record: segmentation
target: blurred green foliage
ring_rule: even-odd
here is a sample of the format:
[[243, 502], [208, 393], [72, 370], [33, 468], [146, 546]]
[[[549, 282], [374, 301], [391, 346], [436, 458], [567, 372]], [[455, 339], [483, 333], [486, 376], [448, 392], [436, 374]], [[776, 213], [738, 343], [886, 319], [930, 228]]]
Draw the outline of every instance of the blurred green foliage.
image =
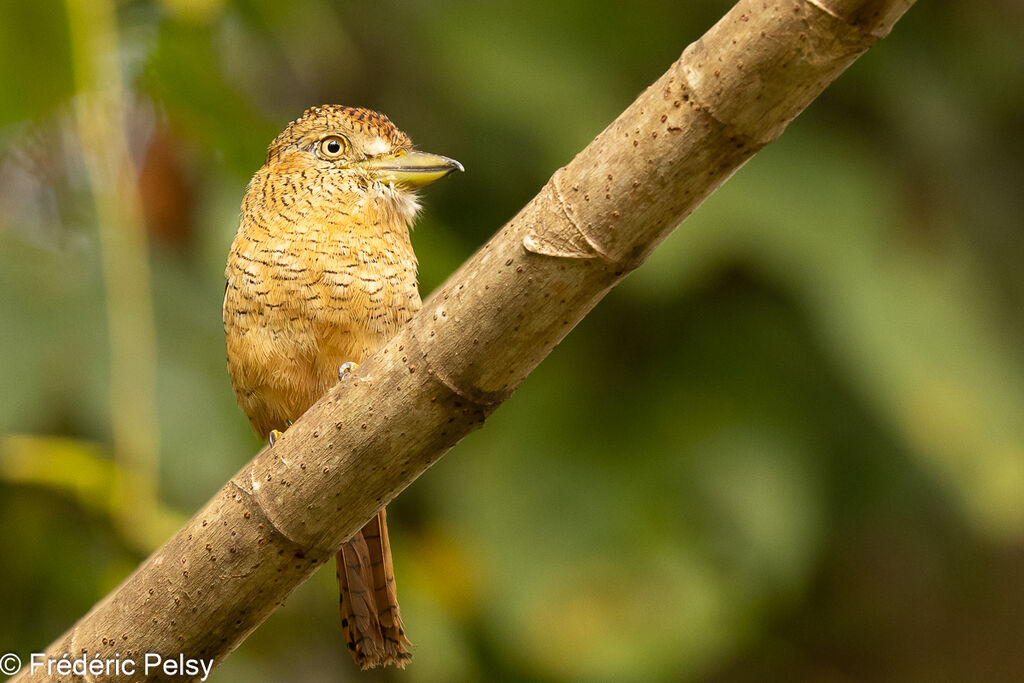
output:
[[[749, 163], [581, 324], [499, 412], [398, 498], [389, 515], [403, 606], [417, 657], [405, 673], [357, 674], [342, 647], [332, 571], [321, 571], [215, 672], [211, 681], [449, 680], [890, 680], [895, 681], [1018, 680], [1024, 601], [1024, 251], [1022, 11], [1012, 1], [935, 1], [918, 5], [773, 144]], [[118, 59], [127, 87], [127, 130], [149, 233], [157, 353], [161, 515], [167, 524], [196, 510], [259, 446], [229, 390], [220, 325], [223, 266], [244, 187], [276, 132], [309, 105], [336, 102], [383, 110], [423, 148], [460, 159], [468, 172], [429, 189], [415, 236], [424, 294], [435, 287], [729, 7], [729, 3], [450, 2], [282, 3], [269, 0], [135, 0], [118, 3]], [[49, 643], [126, 575], [148, 552], [111, 520], [110, 354], [98, 232], [74, 121], [74, 71], [65, 5], [44, 0], [0, 5], [0, 302], [0, 605], [0, 650], [26, 654]]]

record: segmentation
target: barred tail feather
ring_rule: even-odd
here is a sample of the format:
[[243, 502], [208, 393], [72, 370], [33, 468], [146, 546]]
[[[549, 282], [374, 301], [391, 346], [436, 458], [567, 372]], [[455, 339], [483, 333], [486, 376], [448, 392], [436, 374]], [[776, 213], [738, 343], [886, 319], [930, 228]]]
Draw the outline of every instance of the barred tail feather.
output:
[[383, 509], [342, 547], [336, 557], [340, 594], [340, 610], [346, 643], [357, 665], [364, 669], [392, 664], [403, 669], [412, 656], [407, 648], [412, 645], [405, 635], [398, 604], [385, 513]]

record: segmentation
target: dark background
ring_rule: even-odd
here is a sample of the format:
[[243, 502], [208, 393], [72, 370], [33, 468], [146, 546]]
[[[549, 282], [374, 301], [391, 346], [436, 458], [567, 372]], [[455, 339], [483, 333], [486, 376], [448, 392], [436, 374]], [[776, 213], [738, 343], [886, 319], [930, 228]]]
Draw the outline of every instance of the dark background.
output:
[[[399, 590], [417, 658], [396, 680], [1012, 681], [1024, 666], [1024, 253], [1022, 8], [1012, 0], [921, 2], [774, 142], [742, 169], [577, 328], [495, 416], [410, 487], [389, 509]], [[83, 56], [72, 37], [103, 33], [60, 1], [0, 4], [0, 492], [0, 652], [41, 650], [115, 585], [261, 447], [235, 403], [225, 368], [220, 315], [224, 263], [244, 189], [274, 135], [308, 105], [334, 102], [383, 110], [424, 149], [458, 158], [468, 171], [428, 189], [414, 238], [426, 295], [729, 8], [729, 2], [390, 2], [359, 3], [198, 0], [118, 3], [110, 47], [125, 84], [120, 93], [145, 221], [149, 269], [117, 269], [119, 252], [102, 238], [75, 117]], [[211, 681], [320, 681], [358, 678], [341, 641], [333, 568], [306, 583], [213, 674]], [[115, 281], [137, 308], [112, 312], [103, 272], [137, 273]], [[138, 389], [110, 391], [118, 366], [139, 374]], [[110, 354], [114, 320], [135, 355]]]

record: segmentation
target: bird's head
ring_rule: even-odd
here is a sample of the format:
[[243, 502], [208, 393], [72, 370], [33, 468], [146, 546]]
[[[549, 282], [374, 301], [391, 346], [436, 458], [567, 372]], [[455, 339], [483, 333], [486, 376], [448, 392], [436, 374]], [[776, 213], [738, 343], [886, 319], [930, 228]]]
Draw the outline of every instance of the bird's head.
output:
[[459, 162], [443, 156], [414, 150], [411, 140], [384, 115], [371, 110], [337, 105], [324, 105], [307, 109], [301, 117], [289, 124], [268, 148], [267, 166], [283, 166], [293, 170], [312, 170], [322, 172], [346, 172], [350, 178], [370, 183], [378, 182], [401, 189], [412, 190], [429, 184], [457, 170], [464, 170]]

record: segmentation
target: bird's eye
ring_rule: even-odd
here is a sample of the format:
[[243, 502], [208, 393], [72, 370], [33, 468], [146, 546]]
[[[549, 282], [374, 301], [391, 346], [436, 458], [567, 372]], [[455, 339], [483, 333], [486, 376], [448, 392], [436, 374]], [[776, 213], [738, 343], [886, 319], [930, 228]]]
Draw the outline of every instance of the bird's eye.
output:
[[330, 160], [339, 158], [347, 149], [348, 143], [344, 137], [333, 135], [327, 137], [320, 141], [318, 148], [319, 154], [322, 158]]

